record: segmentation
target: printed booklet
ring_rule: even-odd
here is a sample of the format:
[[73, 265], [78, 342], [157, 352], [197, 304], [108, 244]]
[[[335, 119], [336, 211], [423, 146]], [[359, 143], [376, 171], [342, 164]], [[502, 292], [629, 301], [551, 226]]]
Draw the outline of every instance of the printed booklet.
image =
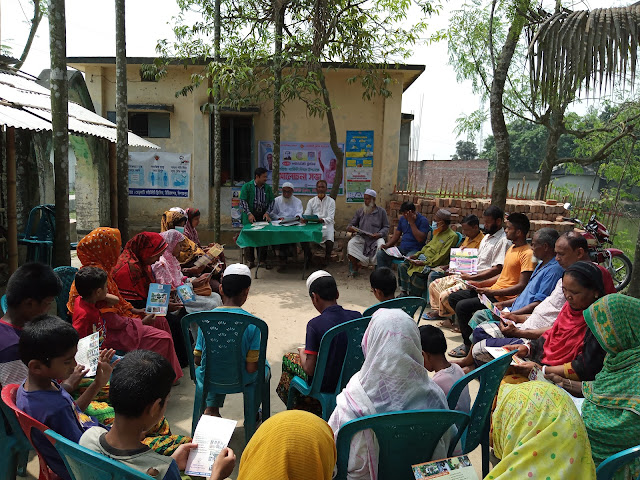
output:
[[86, 375], [86, 377], [93, 377], [96, 375], [99, 356], [99, 332], [95, 332], [79, 340], [77, 346], [77, 352], [75, 356], [75, 359], [78, 364], [82, 365], [86, 368], [89, 368], [89, 372]]
[[478, 256], [478, 249], [470, 248], [460, 249], [462, 248], [452, 248], [450, 252], [450, 256], [449, 273], [463, 273], [473, 275], [477, 274]]
[[171, 291], [171, 285], [152, 283], [150, 285], [145, 312], [149, 314], [154, 314], [162, 316], [166, 315], [168, 311], [169, 298]]
[[227, 447], [235, 428], [237, 421], [208, 415], [202, 415], [199, 420], [194, 434], [193, 441], [198, 447], [190, 451], [185, 470], [185, 474], [191, 476], [198, 476], [208, 478], [211, 474], [212, 466], [216, 458], [223, 448]]
[[449, 480], [478, 480], [478, 477], [467, 455], [461, 455], [459, 456], [433, 461], [411, 466], [416, 480], [441, 478]]
[[193, 285], [190, 283], [185, 283], [185, 284], [178, 286], [176, 289], [177, 294], [183, 304], [187, 304], [195, 302], [195, 294], [193, 289]]

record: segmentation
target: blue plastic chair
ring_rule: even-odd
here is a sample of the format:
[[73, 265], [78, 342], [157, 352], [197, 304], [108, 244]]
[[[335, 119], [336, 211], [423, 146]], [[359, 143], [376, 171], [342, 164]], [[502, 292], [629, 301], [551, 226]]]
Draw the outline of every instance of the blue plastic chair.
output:
[[28, 455], [32, 448], [17, 420], [15, 413], [0, 399], [0, 478], [5, 479], [15, 479], [17, 474], [21, 476], [26, 476], [26, 466], [28, 462]]
[[407, 296], [384, 301], [371, 306], [364, 311], [363, 317], [372, 316], [379, 308], [397, 309], [401, 309], [406, 313], [413, 318], [417, 310], [420, 310], [419, 319], [426, 306], [426, 302], [424, 298], [418, 297]]
[[[612, 480], [616, 472], [640, 456], [640, 445], [639, 445], [620, 452], [609, 457], [600, 464], [596, 470], [596, 480]], [[639, 476], [634, 480], [639, 480], [640, 476]]]
[[[196, 323], [203, 333], [206, 347], [206, 362], [203, 381], [199, 382], [195, 374], [195, 366], [192, 349], [187, 350], [192, 376], [196, 384], [192, 422], [192, 435], [206, 406], [207, 393], [222, 394], [244, 393], [244, 422], [246, 442], [248, 442], [256, 429], [256, 419], [261, 403], [263, 420], [270, 417], [270, 370], [266, 363], [266, 353], [268, 334], [268, 325], [262, 320], [249, 314], [217, 310], [187, 314], [181, 321], [182, 330], [186, 345], [191, 345], [189, 327], [192, 322]], [[245, 367], [246, 359], [241, 347], [244, 332], [249, 325], [254, 325], [259, 329], [261, 337], [257, 374], [248, 374]]]
[[8, 308], [7, 299], [6, 294], [2, 296], [0, 300], [0, 307], [2, 308], [3, 314], [7, 312]]
[[458, 237], [458, 241], [455, 247], [453, 248], [458, 248], [462, 243], [464, 239], [463, 233], [456, 231], [455, 232]]
[[67, 306], [69, 298], [69, 293], [76, 274], [78, 270], [77, 268], [70, 266], [62, 266], [54, 269], [54, 271], [62, 281], [63, 286], [61, 292], [56, 298], [57, 310], [57, 314], [60, 318], [65, 319], [71, 322], [71, 316], [68, 311]]
[[481, 444], [483, 478], [489, 473], [489, 437], [491, 408], [501, 382], [511, 362], [514, 351], [506, 354], [472, 371], [461, 378], [452, 386], [447, 396], [447, 401], [450, 409], [455, 409], [463, 389], [474, 379], [479, 379], [480, 384], [476, 398], [471, 408], [470, 414], [471, 420], [466, 429], [459, 428], [457, 437], [450, 450], [450, 455], [458, 440], [461, 440], [463, 454], [467, 454], [474, 450], [477, 446]]
[[[370, 316], [352, 320], [336, 326], [327, 331], [321, 339], [314, 375], [310, 384], [296, 376], [291, 380], [287, 405], [287, 409], [292, 409], [294, 402], [296, 391], [303, 395], [317, 399], [322, 407], [322, 418], [327, 422], [335, 408], [337, 395], [341, 392], [353, 375], [360, 370], [364, 362], [364, 356], [361, 346], [363, 336], [371, 320]], [[347, 346], [343, 366], [335, 390], [331, 392], [321, 392], [321, 386], [332, 341], [339, 335], [345, 335], [347, 339]]]
[[149, 480], [153, 478], [124, 464], [81, 446], [69, 440], [50, 429], [44, 432], [49, 438], [62, 458], [70, 475], [72, 480]]
[[415, 479], [411, 466], [431, 460], [435, 449], [440, 439], [452, 425], [466, 426], [470, 419], [469, 415], [463, 412], [443, 410], [416, 410], [411, 411], [385, 413], [362, 417], [348, 422], [340, 427], [336, 441], [337, 451], [337, 479], [342, 480], [347, 478], [349, 454], [352, 437], [360, 431], [370, 429], [375, 433], [379, 446], [378, 479], [411, 480]]
[[27, 246], [27, 261], [33, 261], [51, 265], [52, 261], [52, 257], [53, 243], [55, 235], [55, 205], [49, 204], [44, 205], [39, 205], [31, 209], [24, 232], [18, 235], [18, 243]]

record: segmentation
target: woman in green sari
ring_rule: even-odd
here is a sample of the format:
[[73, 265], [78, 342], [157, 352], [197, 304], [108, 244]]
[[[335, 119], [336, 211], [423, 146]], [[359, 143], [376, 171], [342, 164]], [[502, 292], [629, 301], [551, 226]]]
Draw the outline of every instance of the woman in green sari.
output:
[[[607, 353], [602, 371], [591, 382], [583, 382], [582, 389], [585, 399], [582, 409], [582, 415], [591, 443], [593, 458], [596, 466], [610, 456], [640, 443], [640, 300], [621, 294], [611, 294], [598, 300], [583, 315], [589, 327], [603, 348]], [[625, 479], [636, 478], [640, 473], [640, 461], [636, 460], [616, 473], [615, 479]]]

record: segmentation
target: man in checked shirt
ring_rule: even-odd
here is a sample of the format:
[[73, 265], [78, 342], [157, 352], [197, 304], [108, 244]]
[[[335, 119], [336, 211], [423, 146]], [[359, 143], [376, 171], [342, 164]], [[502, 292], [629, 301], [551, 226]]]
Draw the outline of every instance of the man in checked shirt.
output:
[[[242, 224], [252, 223], [259, 221], [272, 221], [267, 212], [271, 210], [274, 200], [274, 195], [271, 186], [266, 184], [267, 180], [267, 169], [260, 167], [254, 171], [254, 180], [250, 181], [243, 185], [240, 194], [240, 206], [242, 213]], [[255, 258], [253, 246], [245, 248], [245, 255], [249, 263], [250, 268], [255, 267]], [[267, 255], [267, 247], [258, 247], [259, 263], [265, 263]], [[267, 269], [272, 268], [268, 264]]]

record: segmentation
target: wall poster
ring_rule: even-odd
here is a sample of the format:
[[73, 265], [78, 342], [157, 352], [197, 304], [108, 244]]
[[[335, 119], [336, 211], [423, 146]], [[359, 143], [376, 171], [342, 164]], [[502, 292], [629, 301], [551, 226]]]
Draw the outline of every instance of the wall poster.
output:
[[346, 131], [346, 179], [347, 203], [364, 203], [364, 191], [371, 187], [373, 168], [373, 155], [374, 131]]
[[145, 197], [180, 197], [185, 198], [189, 197], [190, 181], [191, 154], [187, 154], [164, 152], [155, 152], [130, 152], [129, 157], [129, 195]]

